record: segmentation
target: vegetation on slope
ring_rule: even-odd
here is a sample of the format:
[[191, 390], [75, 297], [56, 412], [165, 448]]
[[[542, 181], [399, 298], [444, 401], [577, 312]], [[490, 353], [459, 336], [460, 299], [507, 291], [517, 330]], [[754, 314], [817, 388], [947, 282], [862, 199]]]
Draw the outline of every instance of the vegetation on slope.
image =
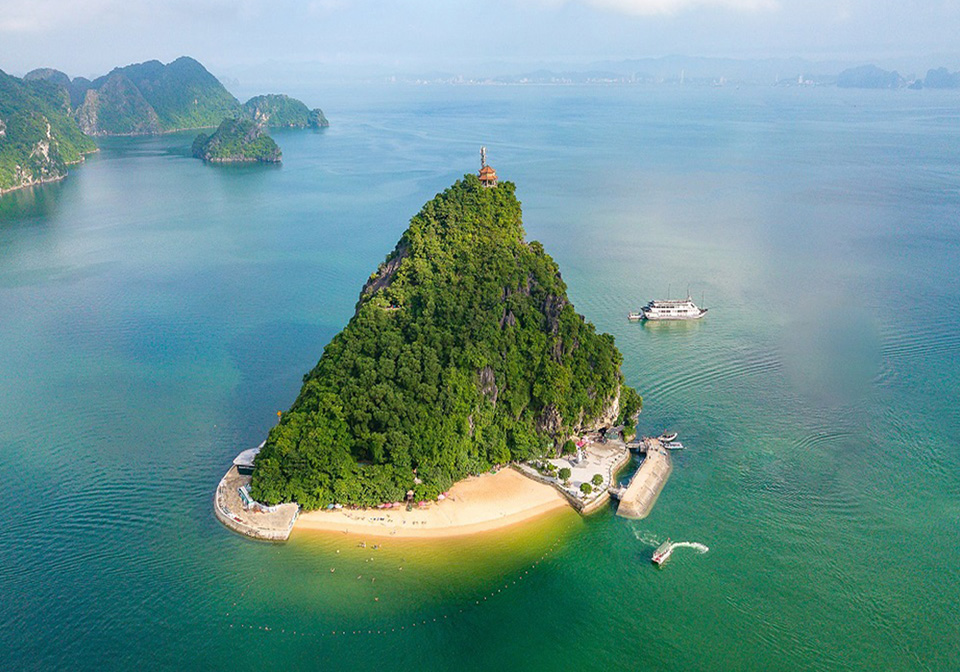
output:
[[38, 68], [26, 73], [23, 77], [23, 81], [36, 81], [40, 80], [49, 81], [66, 89], [69, 89], [71, 82], [69, 76], [58, 70], [50, 68]]
[[243, 106], [225, 89], [221, 82], [194, 59], [182, 57], [166, 65], [156, 60], [116, 68], [106, 75], [91, 81], [81, 77], [71, 80], [65, 73], [49, 68], [39, 68], [24, 77], [32, 83], [46, 82], [66, 92], [67, 109], [71, 108], [81, 130], [88, 135], [146, 135], [186, 129], [215, 128], [225, 119], [246, 116], [264, 127], [324, 127], [330, 125], [320, 109], [310, 110], [300, 101], [285, 95], [267, 95], [252, 98]]
[[311, 110], [302, 102], [283, 94], [272, 94], [253, 97], [243, 105], [244, 112], [257, 123], [270, 127], [315, 128], [328, 127], [329, 123], [320, 109]]
[[192, 149], [193, 155], [206, 161], [220, 163], [245, 162], [261, 162], [276, 163], [281, 161], [281, 151], [275, 142], [263, 130], [261, 126], [247, 119], [225, 119], [214, 133], [209, 135], [201, 134], [195, 139]]
[[434, 498], [462, 476], [487, 470], [491, 465], [545, 454], [574, 432], [611, 423], [640, 409], [640, 397], [622, 383], [621, 357], [610, 335], [597, 333], [571, 306], [557, 266], [538, 242], [524, 242], [520, 205], [510, 182], [486, 190], [472, 174], [429, 201], [414, 218], [395, 249], [364, 286], [353, 319], [327, 346], [317, 366], [307, 375], [297, 400], [272, 431], [257, 459], [252, 484], [252, 495], [262, 502], [296, 501], [308, 510], [334, 503], [369, 505], [401, 500], [411, 488], [418, 499]]
[[98, 88], [86, 90], [84, 102], [77, 111], [76, 117], [81, 130], [90, 135], [146, 135], [159, 133], [161, 129], [159, 118], [153, 108], [146, 100], [134, 84], [123, 73], [113, 73]]
[[66, 164], [80, 161], [85, 153], [97, 150], [92, 140], [83, 134], [69, 115], [69, 97], [64, 87], [46, 79], [21, 80], [0, 71], [0, 192], [32, 184], [59, 179], [66, 175]]
[[[216, 78], [194, 59], [182, 57], [166, 65], [155, 60], [118, 68], [88, 84], [90, 88], [83, 93], [83, 101], [76, 113], [81, 122], [87, 119], [86, 132], [97, 135], [117, 135], [130, 134], [132, 129], [144, 129], [136, 132], [151, 133], [184, 129], [215, 127], [225, 118], [240, 115], [241, 105]], [[75, 99], [81, 91], [72, 91]], [[91, 97], [90, 90], [98, 94]]]

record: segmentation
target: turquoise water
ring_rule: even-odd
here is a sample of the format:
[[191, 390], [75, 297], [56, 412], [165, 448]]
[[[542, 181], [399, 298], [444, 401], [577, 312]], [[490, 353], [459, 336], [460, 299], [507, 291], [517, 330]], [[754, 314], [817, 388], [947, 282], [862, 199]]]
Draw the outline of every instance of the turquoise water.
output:
[[[952, 669], [960, 658], [960, 416], [956, 393], [960, 380], [960, 96], [936, 93], [758, 89], [397, 87], [314, 92], [335, 125], [321, 132], [278, 132], [283, 167], [214, 168], [188, 158], [190, 135], [110, 140], [65, 182], [0, 198], [0, 574], [0, 652], [6, 669], [568, 669]], [[229, 533], [212, 518], [211, 492], [235, 453], [260, 441], [328, 340], [349, 320], [360, 287], [424, 201], [476, 165], [481, 143], [502, 177], [517, 182], [529, 237], [540, 240], [559, 263], [578, 311], [618, 339], [626, 375], [645, 397], [641, 431], [675, 429], [687, 445], [653, 513], [642, 522], [563, 513], [517, 531], [443, 542], [389, 542], [375, 553], [343, 538], [298, 534], [286, 545], [257, 544]], [[711, 309], [700, 324], [630, 325], [624, 315], [649, 299], [688, 288]], [[649, 565], [650, 552], [665, 537], [706, 544], [707, 554], [681, 547], [660, 571]]]

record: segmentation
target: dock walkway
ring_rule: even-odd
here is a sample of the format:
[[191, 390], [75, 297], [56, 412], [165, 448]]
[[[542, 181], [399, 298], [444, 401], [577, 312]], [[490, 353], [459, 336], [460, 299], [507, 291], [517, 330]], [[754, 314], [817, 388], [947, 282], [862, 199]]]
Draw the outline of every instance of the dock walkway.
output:
[[641, 450], [646, 454], [643, 462], [626, 487], [610, 492], [620, 500], [616, 515], [628, 518], [639, 519], [645, 518], [651, 510], [672, 470], [672, 462], [668, 451], [658, 439], [645, 438]]
[[[515, 469], [530, 479], [550, 485], [563, 495], [578, 512], [584, 515], [588, 515], [603, 507], [608, 501], [612, 493], [609, 488], [615, 481], [617, 473], [630, 461], [630, 451], [621, 440], [611, 439], [603, 443], [591, 441], [585, 445], [583, 459], [578, 461], [568, 456], [546, 460], [558, 468], [569, 468], [571, 472], [570, 478], [565, 484], [556, 477], [542, 474], [529, 463], [520, 463], [513, 465]], [[590, 494], [581, 493], [580, 487], [582, 483], [591, 483], [592, 490]], [[602, 483], [598, 486], [592, 485], [592, 477], [597, 473], [603, 478]]]
[[287, 503], [266, 509], [254, 508], [245, 508], [238, 492], [239, 487], [249, 485], [250, 477], [239, 474], [236, 466], [232, 466], [218, 484], [214, 499], [214, 511], [217, 517], [224, 525], [238, 533], [257, 539], [272, 541], [284, 541], [288, 538], [299, 513], [299, 506], [294, 503]]

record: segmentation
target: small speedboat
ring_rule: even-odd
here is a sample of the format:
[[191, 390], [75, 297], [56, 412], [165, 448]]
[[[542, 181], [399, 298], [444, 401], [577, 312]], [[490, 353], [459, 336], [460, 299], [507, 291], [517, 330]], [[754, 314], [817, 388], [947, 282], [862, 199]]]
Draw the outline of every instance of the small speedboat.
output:
[[665, 542], [660, 545], [654, 552], [652, 556], [652, 562], [659, 566], [666, 562], [672, 553], [673, 547], [671, 540], [668, 538]]
[[674, 441], [670, 442], [664, 443], [664, 447], [669, 450], [683, 450], [685, 447], [681, 442]]
[[678, 435], [677, 431], [672, 433], [663, 433], [659, 438], [660, 442], [667, 443], [673, 442], [677, 437]]

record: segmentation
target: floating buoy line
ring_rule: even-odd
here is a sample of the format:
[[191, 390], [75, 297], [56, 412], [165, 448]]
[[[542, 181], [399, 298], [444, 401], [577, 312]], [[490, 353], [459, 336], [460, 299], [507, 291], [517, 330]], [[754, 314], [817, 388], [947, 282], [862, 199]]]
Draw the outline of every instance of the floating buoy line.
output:
[[[478, 596], [474, 599], [466, 602], [460, 607], [435, 617], [417, 620], [389, 627], [358, 629], [337, 629], [317, 631], [311, 630], [280, 628], [262, 624], [255, 624], [247, 622], [236, 622], [226, 623], [227, 629], [302, 637], [350, 637], [362, 635], [388, 635], [451, 620], [472, 609], [476, 609], [509, 588], [515, 586], [534, 570], [554, 552], [561, 541], [559, 536], [548, 549], [539, 558], [509, 579], [500, 587]], [[246, 585], [237, 600], [232, 603], [235, 608], [255, 581], [264, 573], [262, 567], [260, 573], [254, 576]], [[232, 613], [228, 611], [225, 615], [228, 619]], [[379, 598], [375, 596], [374, 601], [379, 603]]]

